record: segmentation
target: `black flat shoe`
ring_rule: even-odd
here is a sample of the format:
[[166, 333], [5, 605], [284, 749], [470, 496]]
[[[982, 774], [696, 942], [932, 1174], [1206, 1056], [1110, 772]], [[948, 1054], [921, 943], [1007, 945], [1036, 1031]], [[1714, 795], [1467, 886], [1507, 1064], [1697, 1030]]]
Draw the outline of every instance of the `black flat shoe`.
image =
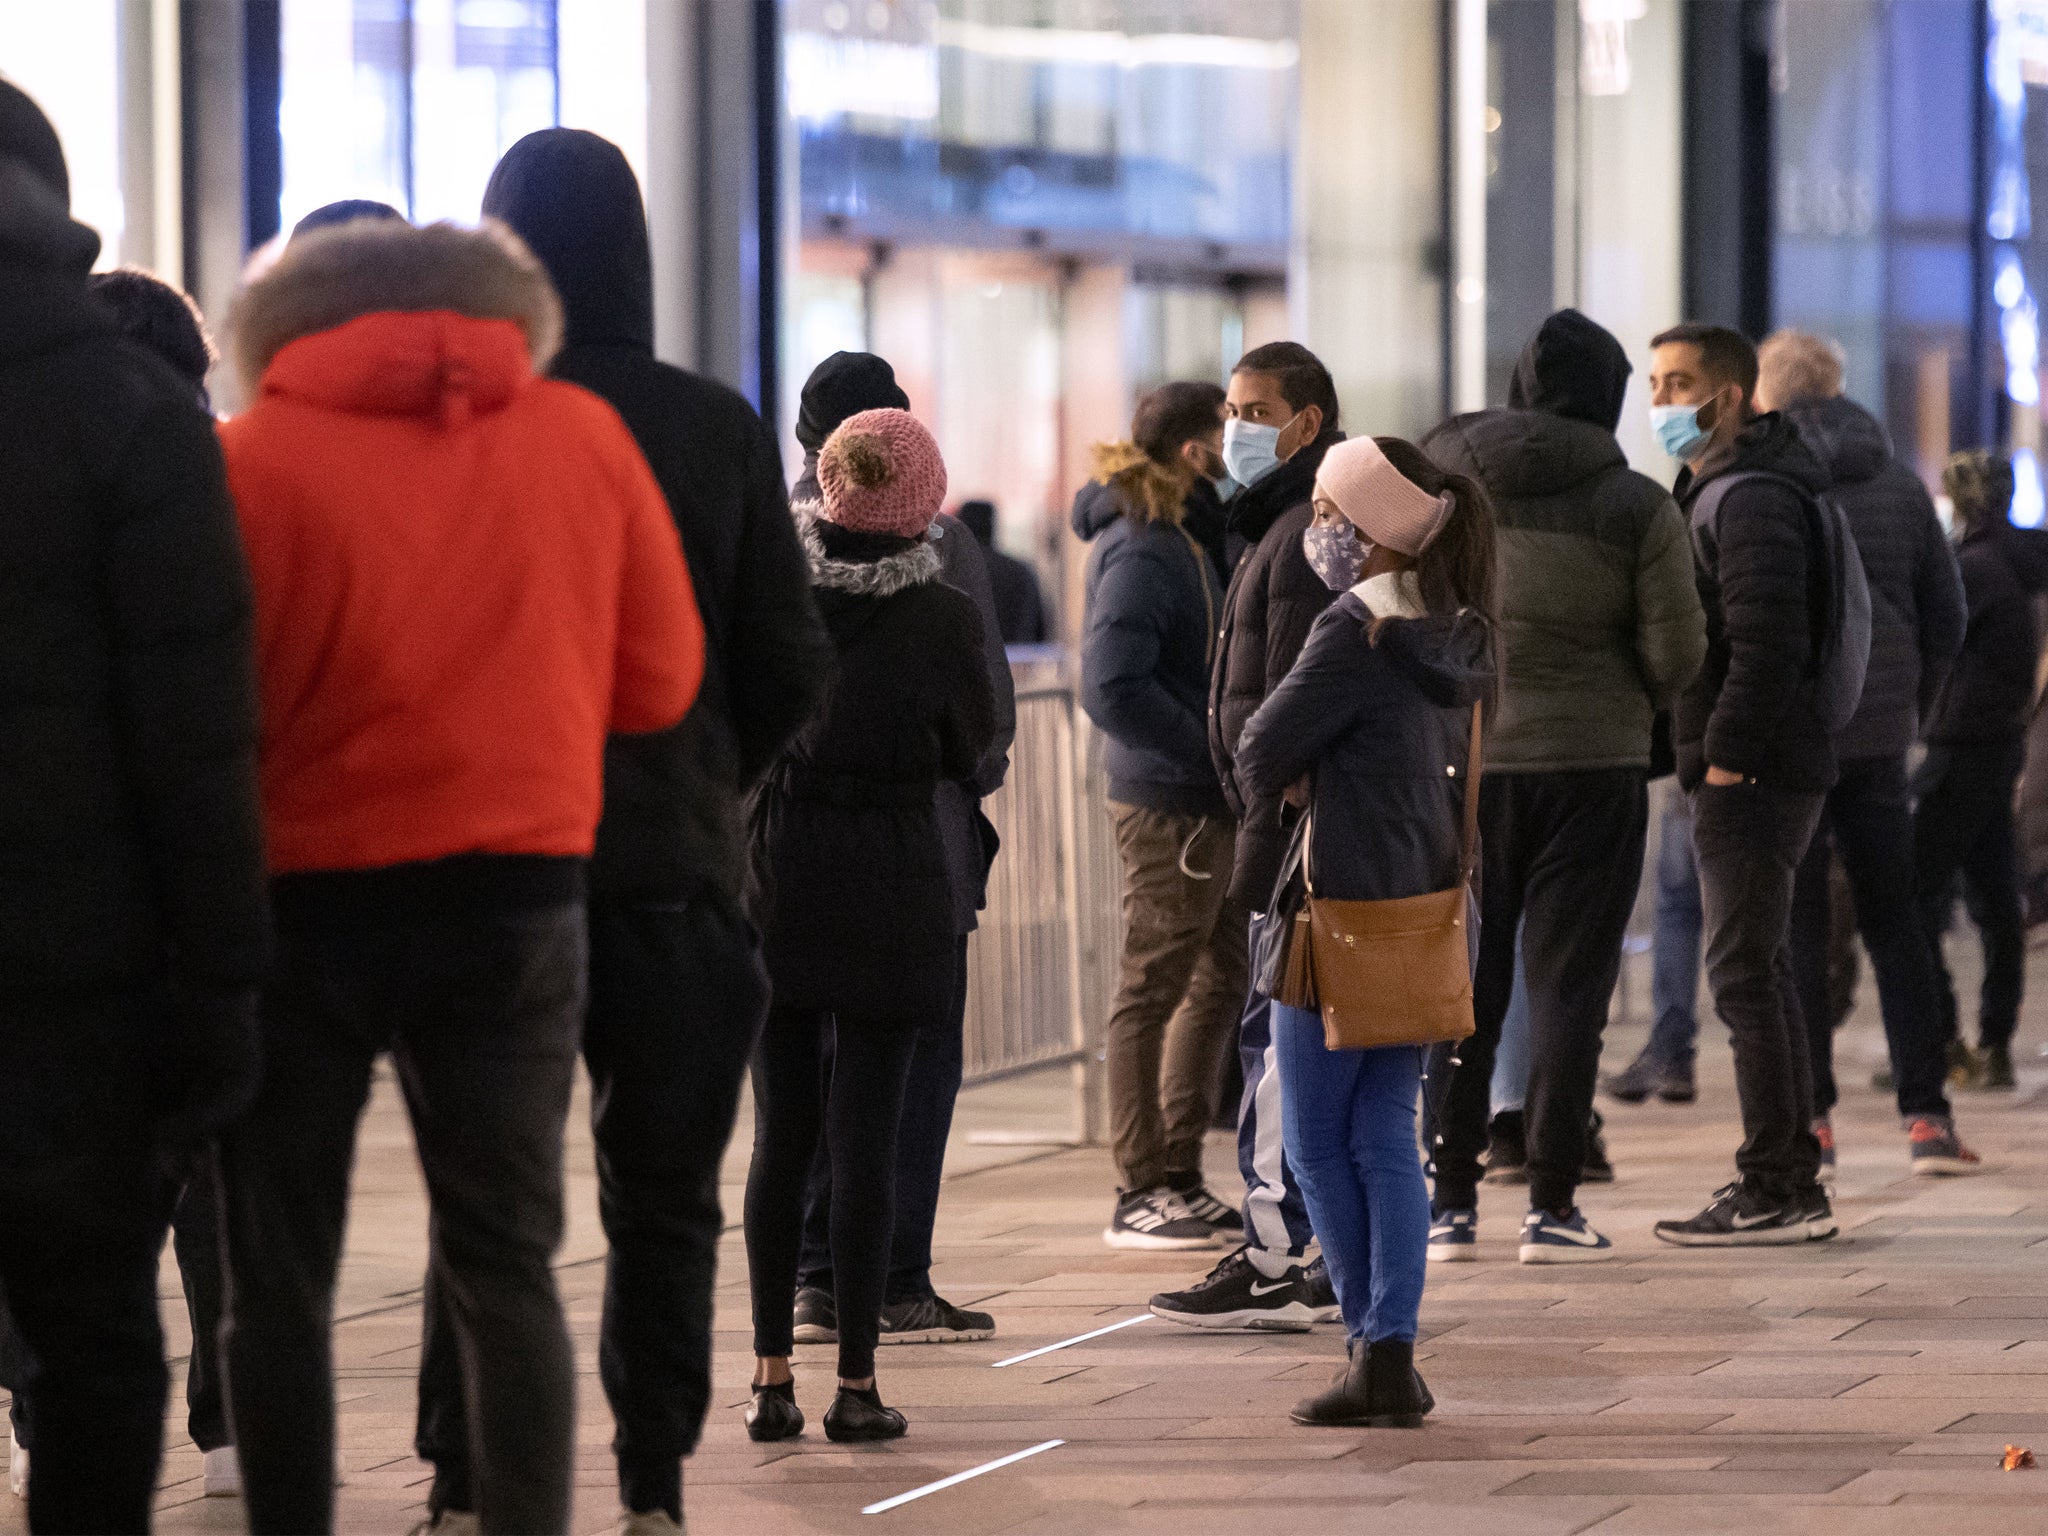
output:
[[856, 1390], [841, 1386], [823, 1421], [825, 1432], [833, 1442], [862, 1442], [888, 1440], [903, 1436], [907, 1430], [907, 1421], [900, 1412], [883, 1404], [875, 1388]]
[[805, 1428], [805, 1419], [795, 1400], [794, 1381], [754, 1387], [752, 1399], [743, 1416], [749, 1438], [756, 1442], [770, 1442], [796, 1438]]

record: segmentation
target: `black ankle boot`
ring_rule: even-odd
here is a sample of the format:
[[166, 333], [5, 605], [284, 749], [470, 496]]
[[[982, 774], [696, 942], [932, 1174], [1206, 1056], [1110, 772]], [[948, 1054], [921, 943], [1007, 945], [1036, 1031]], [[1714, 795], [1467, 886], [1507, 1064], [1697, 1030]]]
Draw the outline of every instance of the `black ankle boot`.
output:
[[828, 1438], [836, 1442], [858, 1442], [887, 1440], [905, 1435], [908, 1423], [900, 1412], [883, 1404], [876, 1388], [854, 1389], [841, 1386], [823, 1421]]
[[745, 1409], [744, 1420], [749, 1438], [756, 1442], [769, 1442], [795, 1438], [805, 1427], [805, 1419], [795, 1400], [794, 1380], [788, 1382], [754, 1386], [751, 1404]]
[[1371, 1342], [1366, 1349], [1367, 1404], [1365, 1417], [1359, 1421], [1373, 1428], [1420, 1428], [1424, 1417], [1436, 1406], [1433, 1396], [1415, 1368], [1413, 1342], [1388, 1339]]
[[1291, 1417], [1295, 1423], [1314, 1426], [1343, 1426], [1363, 1423], [1369, 1407], [1367, 1367], [1369, 1355], [1367, 1347], [1357, 1340], [1349, 1340], [1349, 1358], [1346, 1366], [1338, 1372], [1329, 1388], [1321, 1394], [1301, 1400], [1292, 1410]]

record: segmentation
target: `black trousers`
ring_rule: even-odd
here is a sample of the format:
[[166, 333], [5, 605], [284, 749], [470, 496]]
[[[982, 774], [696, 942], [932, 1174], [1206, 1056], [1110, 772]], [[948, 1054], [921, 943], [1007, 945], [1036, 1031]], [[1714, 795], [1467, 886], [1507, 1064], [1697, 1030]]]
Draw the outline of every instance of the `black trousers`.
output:
[[128, 1533], [148, 1531], [169, 1385], [156, 1300], [157, 1257], [164, 1239], [175, 1185], [150, 1136], [150, 1051], [168, 1026], [160, 992], [139, 988], [88, 993], [0, 994], [0, 1286], [16, 1329], [13, 1384], [31, 1402], [35, 1438], [27, 1523], [33, 1532]]
[[[734, 1125], [741, 1082], [767, 1007], [768, 988], [754, 931], [741, 914], [715, 901], [659, 903], [596, 898], [590, 902], [589, 1003], [583, 1046], [591, 1081], [600, 1213], [608, 1243], [598, 1369], [616, 1424], [614, 1443], [623, 1505], [633, 1511], [665, 1510], [681, 1519], [681, 1459], [695, 1448], [710, 1400], [716, 1250], [724, 1223], [719, 1200], [720, 1167]], [[424, 1318], [416, 1450], [436, 1468], [432, 1511], [476, 1509], [467, 1419], [454, 1330], [430, 1275]]]
[[2025, 927], [2020, 896], [2020, 863], [2013, 805], [2015, 787], [2024, 761], [2024, 745], [2014, 743], [1931, 750], [1919, 776], [1919, 805], [1914, 825], [1914, 846], [1920, 884], [1921, 920], [1937, 969], [1943, 1042], [1959, 1036], [1957, 1003], [1940, 945], [1952, 915], [1956, 879], [1960, 873], [1967, 910], [1980, 932], [1985, 960], [1979, 1012], [1979, 1043], [1984, 1046], [2009, 1044], [2017, 1028], [2025, 973]]
[[[219, 1182], [213, 1152], [210, 1146], [195, 1157], [172, 1216], [172, 1241], [181, 1274], [192, 1338], [186, 1378], [187, 1430], [203, 1453], [232, 1444], [219, 1359], [218, 1336], [224, 1303], [224, 1280], [219, 1217]], [[33, 1418], [23, 1383], [27, 1373], [26, 1353], [0, 1295], [0, 1385], [12, 1394], [9, 1415], [16, 1440], [27, 1450], [35, 1449]]]
[[938, 1018], [907, 1015], [858, 1017], [774, 1006], [752, 1063], [756, 1135], [746, 1194], [745, 1229], [751, 1274], [755, 1354], [768, 1357], [790, 1355], [807, 1183], [821, 1137], [831, 1168], [830, 1245], [839, 1336], [838, 1374], [856, 1379], [872, 1375], [894, 1225], [898, 1133], [912, 1057], [921, 1034], [939, 1027]]
[[[945, 1154], [964, 1069], [964, 1024], [966, 1004], [968, 935], [960, 935], [957, 952], [958, 971], [951, 1010], [944, 1016], [934, 1014], [916, 1037], [898, 1135], [895, 1181], [896, 1205], [884, 1306], [916, 1301], [935, 1295], [931, 1279], [933, 1236], [943, 1180]], [[831, 1173], [829, 1156], [822, 1144], [813, 1160], [808, 1188], [799, 1286], [829, 1291], [834, 1289], [830, 1244]]]
[[431, 1201], [430, 1271], [438, 1302], [452, 1318], [485, 1532], [563, 1532], [569, 1520], [574, 1424], [574, 1360], [551, 1265], [563, 1228], [562, 1144], [584, 1003], [587, 928], [581, 903], [526, 911], [475, 909], [365, 929], [280, 919], [279, 976], [265, 1001], [266, 1082], [254, 1109], [221, 1144], [231, 1282], [224, 1354], [252, 1533], [306, 1533], [332, 1530], [334, 1398], [330, 1329], [357, 1122], [367, 1101], [375, 1057], [389, 1049], [402, 1087]]
[[1441, 1207], [1473, 1206], [1485, 1148], [1493, 1062], [1513, 988], [1517, 931], [1521, 933], [1529, 1006], [1531, 1067], [1526, 1107], [1532, 1209], [1571, 1208], [1584, 1163], [1600, 1050], [1628, 922], [1640, 880], [1647, 825], [1647, 775], [1638, 768], [1571, 772], [1488, 774], [1480, 787], [1483, 852], [1479, 954], [1474, 983], [1475, 1035], [1462, 1044], [1444, 1105], [1436, 1156], [1436, 1203]]
[[1828, 1115], [1838, 1101], [1833, 1066], [1834, 1013], [1830, 974], [1831, 901], [1829, 871], [1831, 849], [1839, 851], [1853, 897], [1856, 921], [1874, 970], [1901, 1115], [1947, 1116], [1943, 1020], [1935, 955], [1927, 942], [1916, 893], [1912, 815], [1904, 755], [1845, 760], [1796, 878], [1792, 924], [1792, 956], [1810, 1062], [1815, 1116]]
[[1737, 1087], [1745, 1134], [1735, 1162], [1745, 1180], [1769, 1197], [1787, 1199], [1802, 1195], [1817, 1183], [1821, 1152], [1813, 1131], [1811, 1063], [1791, 957], [1791, 911], [1796, 875], [1820, 818], [1825, 797], [1748, 783], [1725, 787], [1703, 785], [1693, 793], [1694, 839], [1701, 880], [1707, 979], [1717, 1010], [1731, 1032]]

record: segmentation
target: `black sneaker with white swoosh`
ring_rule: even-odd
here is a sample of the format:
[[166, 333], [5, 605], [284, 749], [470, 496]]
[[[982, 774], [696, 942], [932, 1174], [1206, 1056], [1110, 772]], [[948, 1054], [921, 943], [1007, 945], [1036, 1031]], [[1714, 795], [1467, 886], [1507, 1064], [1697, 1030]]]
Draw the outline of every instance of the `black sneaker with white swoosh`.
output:
[[1184, 1291], [1154, 1295], [1148, 1308], [1154, 1316], [1197, 1328], [1300, 1332], [1309, 1330], [1317, 1312], [1304, 1268], [1291, 1263], [1280, 1277], [1267, 1276], [1253, 1264], [1243, 1247], [1224, 1257], [1204, 1279]]
[[[1718, 1190], [1706, 1208], [1690, 1220], [1657, 1222], [1653, 1230], [1658, 1239], [1680, 1246], [1771, 1246], [1799, 1244], [1833, 1232], [1821, 1232], [1820, 1211], [1810, 1211], [1804, 1199], [1785, 1200], [1762, 1192], [1740, 1179]], [[1825, 1224], [1832, 1224], [1831, 1211]]]

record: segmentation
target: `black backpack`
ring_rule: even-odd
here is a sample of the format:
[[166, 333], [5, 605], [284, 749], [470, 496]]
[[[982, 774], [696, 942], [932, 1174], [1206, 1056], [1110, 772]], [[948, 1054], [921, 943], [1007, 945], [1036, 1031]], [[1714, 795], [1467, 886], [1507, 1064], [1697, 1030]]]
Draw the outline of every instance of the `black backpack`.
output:
[[1794, 480], [1765, 471], [1741, 471], [1714, 479], [1695, 500], [1690, 511], [1696, 551], [1699, 529], [1714, 524], [1728, 492], [1746, 482], [1770, 478], [1794, 490], [1805, 510], [1808, 528], [1808, 608], [1811, 631], [1810, 675], [1815, 681], [1815, 707], [1822, 726], [1832, 737], [1847, 725], [1861, 701], [1868, 664], [1872, 626], [1871, 599], [1863, 563], [1844, 509], [1832, 495], [1816, 495]]

